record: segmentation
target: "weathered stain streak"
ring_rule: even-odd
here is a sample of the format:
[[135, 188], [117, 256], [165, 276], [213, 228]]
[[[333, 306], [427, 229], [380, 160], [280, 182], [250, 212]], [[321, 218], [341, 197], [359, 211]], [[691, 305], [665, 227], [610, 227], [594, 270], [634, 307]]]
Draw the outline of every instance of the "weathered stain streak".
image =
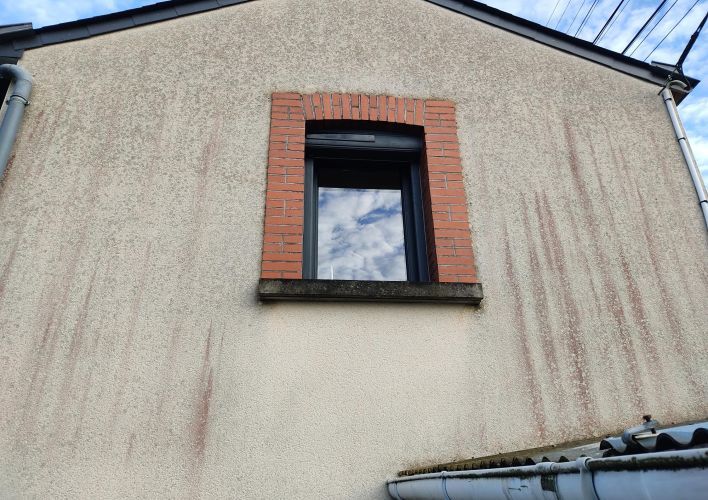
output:
[[620, 349], [626, 362], [628, 374], [627, 381], [630, 387], [631, 397], [635, 411], [640, 412], [646, 409], [646, 400], [639, 379], [638, 361], [631, 336], [627, 330], [627, 322], [622, 303], [618, 292], [609, 270], [609, 260], [607, 256], [608, 246], [599, 244], [605, 240], [598, 229], [599, 219], [593, 207], [593, 201], [585, 187], [585, 182], [581, 173], [581, 166], [574, 132], [568, 122], [564, 120], [564, 129], [566, 142], [570, 158], [571, 175], [584, 217], [583, 223], [590, 233], [594, 253], [599, 264], [599, 270], [604, 290], [607, 295], [606, 302], [608, 308], [616, 323]]
[[112, 431], [115, 429], [119, 411], [122, 405], [126, 383], [127, 375], [130, 369], [129, 365], [132, 354], [133, 346], [137, 323], [140, 315], [145, 287], [149, 273], [149, 268], [152, 248], [151, 241], [146, 244], [141, 270], [138, 274], [140, 276], [138, 284], [134, 291], [133, 300], [130, 309], [130, 317], [128, 325], [125, 332], [125, 338], [120, 360], [116, 394], [114, 402], [114, 409], [110, 427]]
[[47, 311], [46, 316], [41, 309], [38, 315], [37, 330], [41, 329], [42, 333], [39, 341], [28, 355], [28, 366], [24, 371], [32, 373], [29, 383], [28, 394], [24, 409], [21, 425], [28, 429], [33, 426], [37, 408], [44, 394], [45, 385], [53, 368], [57, 341], [58, 331], [62, 323], [79, 262], [85, 245], [85, 241], [82, 237], [77, 247], [73, 248], [68, 264], [51, 284], [44, 288], [40, 305]]
[[76, 321], [67, 356], [67, 365], [65, 369], [65, 375], [60, 392], [59, 401], [56, 410], [57, 418], [60, 422], [64, 417], [70, 390], [72, 385], [79, 355], [83, 345], [87, 319], [89, 312], [97, 273], [99, 265], [97, 264], [89, 281], [88, 287]]
[[8, 254], [7, 258], [0, 274], [0, 307], [2, 306], [5, 295], [9, 277], [12, 269], [20, 239], [16, 238]]
[[684, 379], [692, 391], [694, 398], [698, 401], [704, 401], [705, 387], [700, 383], [701, 378], [694, 373], [693, 365], [690, 361], [692, 355], [686, 347], [687, 343], [679, 317], [676, 313], [677, 308], [675, 299], [670, 293], [659, 262], [657, 245], [650, 229], [647, 217], [647, 205], [641, 190], [635, 185], [635, 194], [641, 210], [641, 224], [642, 232], [648, 253], [652, 274], [659, 292], [660, 304], [664, 318], [668, 326], [668, 331], [673, 341], [673, 345], [679, 355], [680, 365], [684, 374]]
[[587, 376], [587, 356], [585, 346], [582, 341], [583, 333], [581, 326], [581, 315], [574, 299], [574, 294], [569, 283], [569, 274], [567, 269], [565, 252], [561, 243], [560, 232], [546, 195], [544, 193], [536, 199], [537, 207], [536, 209], [545, 228], [549, 254], [553, 263], [552, 269], [557, 273], [560, 285], [559, 308], [564, 311], [563, 322], [565, 335], [563, 337], [570, 355], [570, 360], [573, 370], [573, 387], [585, 417], [592, 423], [597, 424], [597, 416], [594, 399], [591, 393]]
[[214, 120], [209, 138], [203, 149], [199, 162], [196, 179], [193, 198], [193, 229], [187, 242], [184, 268], [187, 273], [194, 273], [194, 265], [200, 249], [204, 223], [204, 214], [207, 203], [207, 196], [210, 173], [223, 139], [221, 133], [223, 122], [223, 117], [219, 114]]
[[513, 304], [515, 331], [518, 340], [522, 366], [522, 376], [526, 386], [526, 392], [529, 399], [533, 418], [532, 427], [536, 434], [535, 438], [540, 442], [544, 442], [547, 435], [543, 396], [532, 358], [531, 347], [528, 336], [527, 322], [523, 298], [518, 278], [515, 272], [508, 234], [508, 230], [504, 227], [503, 235], [506, 277], [513, 296]]

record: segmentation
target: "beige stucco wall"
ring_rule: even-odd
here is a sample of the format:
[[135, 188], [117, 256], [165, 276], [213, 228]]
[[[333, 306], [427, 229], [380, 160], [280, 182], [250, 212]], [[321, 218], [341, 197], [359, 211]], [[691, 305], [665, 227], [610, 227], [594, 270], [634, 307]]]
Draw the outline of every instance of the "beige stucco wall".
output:
[[[11, 166], [0, 193], [0, 497], [384, 498], [384, 480], [401, 468], [544, 445], [611, 432], [636, 423], [645, 412], [669, 424], [707, 415], [706, 307], [708, 243], [691, 184], [656, 87], [418, 0], [377, 1], [264, 0], [105, 36], [28, 51], [21, 61], [37, 80]], [[475, 250], [486, 296], [481, 307], [408, 305], [295, 303], [259, 304], [254, 296], [260, 268], [270, 92], [342, 91], [451, 99], [456, 102]]]

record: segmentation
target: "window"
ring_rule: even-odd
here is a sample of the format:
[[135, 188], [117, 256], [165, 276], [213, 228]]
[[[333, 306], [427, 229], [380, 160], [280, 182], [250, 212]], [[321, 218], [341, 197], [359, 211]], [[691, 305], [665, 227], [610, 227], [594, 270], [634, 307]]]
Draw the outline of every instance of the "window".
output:
[[429, 280], [419, 162], [422, 140], [418, 127], [375, 128], [356, 128], [357, 123], [337, 122], [313, 122], [307, 126], [306, 141], [305, 198], [303, 253], [303, 277], [307, 279], [321, 279], [424, 282]]
[[465, 303], [478, 304], [483, 296], [474, 260], [454, 102], [445, 100], [344, 93], [313, 93], [280, 92], [272, 94], [261, 270], [257, 296], [262, 300], [322, 300]]

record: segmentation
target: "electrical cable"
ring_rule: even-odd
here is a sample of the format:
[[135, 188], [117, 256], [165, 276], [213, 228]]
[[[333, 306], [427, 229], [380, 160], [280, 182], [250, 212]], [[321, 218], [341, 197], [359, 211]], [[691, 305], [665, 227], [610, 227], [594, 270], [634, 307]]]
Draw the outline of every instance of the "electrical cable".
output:
[[586, 2], [586, 0], [583, 0], [582, 3], [576, 12], [576, 13], [567, 29], [566, 33], [569, 34], [576, 19], [578, 15], [584, 6], [584, 5]]
[[598, 34], [594, 39], [592, 43], [596, 44], [614, 17], [617, 13], [620, 8], [625, 2], [627, 0], [620, 0], [620, 2], [619, 3], [610, 16], [604, 24]]
[[584, 18], [574, 35], [574, 37], [577, 37], [580, 32], [587, 22], [592, 12], [595, 8], [599, 0], [593, 0], [593, 2], [587, 12]]
[[631, 57], [647, 38], [657, 27], [663, 19], [672, 9], [676, 4], [679, 0], [674, 0], [670, 6], [661, 16], [656, 23], [635, 47], [629, 55]]
[[654, 11], [644, 24], [621, 53], [623, 56], [627, 51], [633, 44], [636, 40], [659, 11], [665, 4], [669, 0], [662, 0], [659, 5]]
[[567, 10], [572, 0], [568, 0], [564, 9], [557, 21], [555, 27], [554, 25], [554, 29], [558, 30], [557, 29]]
[[654, 52], [683, 20], [701, 0], [696, 0], [692, 6], [688, 10], [681, 18], [662, 39], [642, 61], [646, 61]]
[[626, 8], [631, 2], [633, 0], [628, 0], [623, 6], [615, 18], [610, 24], [602, 35], [598, 38], [597, 43], [598, 44], [609, 33], [623, 13]]
[[557, 0], [552, 12], [547, 21], [545, 25], [546, 27], [549, 24], [560, 2], [560, 0]]

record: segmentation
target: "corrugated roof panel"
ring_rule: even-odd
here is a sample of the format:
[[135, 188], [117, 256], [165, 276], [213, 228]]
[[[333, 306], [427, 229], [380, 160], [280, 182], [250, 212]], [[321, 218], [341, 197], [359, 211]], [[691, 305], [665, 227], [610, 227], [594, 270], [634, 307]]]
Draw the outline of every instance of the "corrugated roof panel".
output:
[[610, 456], [644, 453], [658, 451], [665, 451], [691, 448], [708, 445], [708, 421], [660, 430], [648, 431], [632, 435], [629, 442], [625, 442], [622, 437], [612, 437], [602, 440], [600, 444], [600, 450], [606, 450], [605, 455]]

